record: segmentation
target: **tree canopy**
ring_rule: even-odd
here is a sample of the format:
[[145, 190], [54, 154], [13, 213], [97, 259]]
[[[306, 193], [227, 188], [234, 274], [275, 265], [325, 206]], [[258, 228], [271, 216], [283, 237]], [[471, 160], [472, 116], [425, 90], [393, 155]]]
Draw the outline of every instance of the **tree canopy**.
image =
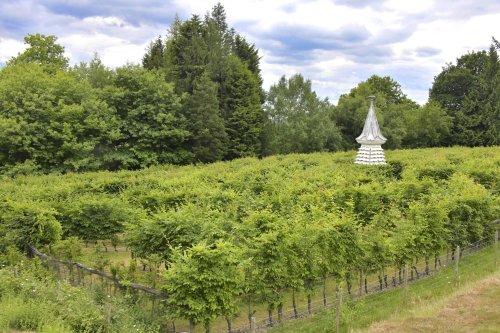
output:
[[13, 65], [21, 63], [34, 63], [43, 66], [49, 73], [53, 73], [58, 70], [63, 70], [67, 68], [70, 60], [64, 56], [64, 47], [56, 43], [58, 37], [51, 35], [45, 35], [37, 33], [38, 34], [29, 34], [24, 38], [24, 42], [28, 45], [28, 48], [17, 56], [8, 61], [8, 65]]
[[340, 128], [343, 135], [345, 148], [351, 149], [357, 146], [355, 139], [361, 132], [363, 127], [369, 105], [368, 96], [372, 95], [376, 97], [374, 102], [377, 115], [383, 134], [388, 139], [384, 147], [391, 149], [441, 146], [445, 144], [450, 130], [451, 120], [445, 111], [437, 104], [432, 102], [421, 106], [410, 99], [403, 93], [399, 84], [390, 77], [381, 77], [374, 75], [351, 90], [349, 94], [342, 95], [334, 114], [334, 119]]
[[444, 108], [453, 121], [449, 138], [446, 143], [452, 145], [478, 146], [483, 145], [498, 145], [500, 140], [500, 61], [498, 53], [500, 49], [498, 41], [494, 38], [488, 51], [474, 51], [460, 57], [456, 60], [456, 64], [449, 63], [443, 68], [442, 72], [435, 77], [430, 92], [430, 100], [434, 101]]
[[302, 75], [297, 74], [288, 79], [284, 75], [278, 83], [270, 88], [264, 108], [268, 119], [267, 141], [267, 154], [305, 153], [317, 151], [334, 151], [342, 148], [342, 138], [333, 118], [333, 106], [325, 99], [320, 99], [312, 89], [311, 81], [304, 79]]
[[494, 38], [489, 50], [471, 52], [458, 58], [455, 64], [447, 64], [434, 80], [427, 105], [419, 105], [406, 96], [400, 84], [392, 78], [373, 75], [340, 97], [337, 106], [317, 96], [311, 81], [300, 74], [281, 78], [265, 92], [263, 88], [259, 50], [228, 24], [224, 7], [218, 3], [203, 17], [195, 15], [185, 20], [176, 17], [166, 33], [150, 42], [142, 59], [142, 66], [130, 64], [116, 68], [107, 68], [96, 53], [91, 60], [70, 67], [62, 45], [58, 44], [56, 35], [29, 34], [25, 37], [26, 49], [11, 59], [0, 70], [0, 173], [62, 172], [100, 170], [138, 169], [160, 164], [206, 163], [245, 157], [355, 149], [358, 145], [355, 140], [362, 130], [369, 104], [368, 96], [375, 95], [375, 109], [384, 135], [388, 139], [383, 148], [389, 149], [461, 145], [474, 146], [498, 144], [500, 125], [500, 75], [499, 44]]

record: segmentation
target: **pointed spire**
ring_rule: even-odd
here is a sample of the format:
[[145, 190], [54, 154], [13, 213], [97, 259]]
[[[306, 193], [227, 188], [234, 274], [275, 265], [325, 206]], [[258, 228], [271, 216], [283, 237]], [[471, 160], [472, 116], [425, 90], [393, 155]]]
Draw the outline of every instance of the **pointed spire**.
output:
[[369, 109], [361, 135], [356, 138], [356, 141], [361, 144], [381, 144], [385, 143], [387, 139], [382, 135], [378, 122], [374, 109], [373, 103], [375, 96], [369, 96], [370, 100], [370, 105]]
[[360, 136], [356, 138], [356, 141], [361, 144], [356, 157], [355, 163], [358, 164], [372, 165], [385, 164], [385, 158], [383, 150], [381, 146], [387, 139], [382, 135], [374, 109], [373, 102], [375, 96], [369, 96], [370, 100], [370, 105], [367, 117], [366, 118], [363, 130]]

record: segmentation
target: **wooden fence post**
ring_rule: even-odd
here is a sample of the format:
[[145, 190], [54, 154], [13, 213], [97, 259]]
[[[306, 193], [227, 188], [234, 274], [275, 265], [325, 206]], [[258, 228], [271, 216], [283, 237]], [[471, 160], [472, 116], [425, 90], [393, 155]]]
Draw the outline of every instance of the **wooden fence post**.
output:
[[455, 250], [455, 256], [454, 254], [455, 264], [454, 273], [455, 287], [458, 287], [459, 285], [459, 269], [460, 251], [460, 247], [458, 244]]
[[112, 307], [111, 303], [106, 303], [105, 314], [106, 312], [106, 324], [109, 326], [111, 324], [112, 314]]
[[338, 293], [338, 298], [337, 296], [338, 301], [337, 303], [336, 320], [336, 333], [339, 333], [340, 331], [341, 310], [342, 298], [342, 288], [340, 287], [337, 293]]

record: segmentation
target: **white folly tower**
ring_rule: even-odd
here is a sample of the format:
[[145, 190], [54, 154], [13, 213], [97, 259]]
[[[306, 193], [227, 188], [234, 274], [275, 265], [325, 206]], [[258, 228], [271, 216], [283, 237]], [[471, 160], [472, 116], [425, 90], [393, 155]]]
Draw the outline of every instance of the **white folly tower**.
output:
[[355, 139], [361, 146], [358, 151], [355, 162], [355, 164], [373, 165], [384, 164], [386, 163], [384, 153], [381, 145], [385, 143], [387, 139], [382, 135], [374, 109], [373, 102], [375, 96], [370, 96], [370, 105], [362, 133]]

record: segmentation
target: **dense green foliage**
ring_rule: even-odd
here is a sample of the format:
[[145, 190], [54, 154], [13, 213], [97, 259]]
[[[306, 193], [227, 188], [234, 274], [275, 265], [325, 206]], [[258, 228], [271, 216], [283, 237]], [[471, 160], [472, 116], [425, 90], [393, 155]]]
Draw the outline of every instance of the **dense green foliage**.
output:
[[500, 61], [499, 57], [500, 45], [498, 41], [493, 38], [493, 42], [488, 51], [471, 52], [458, 58], [455, 64], [447, 64], [441, 73], [435, 77], [433, 85], [430, 91], [430, 100], [435, 101], [452, 117], [453, 121], [450, 136], [447, 141], [448, 144], [471, 146], [486, 145], [498, 145], [500, 141]]
[[445, 111], [435, 104], [431, 103], [420, 106], [408, 98], [402, 91], [400, 85], [389, 77], [381, 77], [374, 75], [351, 90], [349, 94], [341, 96], [337, 107], [334, 112], [334, 118], [343, 135], [345, 147], [351, 149], [358, 147], [355, 139], [362, 131], [366, 115], [366, 111], [369, 106], [368, 96], [375, 95], [375, 108], [382, 132], [387, 139], [385, 146], [390, 149], [442, 146], [448, 134], [451, 122]]
[[46, 36], [38, 33], [34, 35], [29, 34], [24, 38], [25, 44], [30, 46], [21, 54], [9, 60], [8, 65], [15, 65], [21, 63], [32, 63], [40, 65], [48, 72], [53, 73], [59, 70], [62, 70], [67, 68], [69, 64], [69, 59], [64, 56], [64, 47], [56, 43], [57, 37], [52, 35]]
[[212, 321], [221, 315], [230, 317], [237, 312], [236, 297], [241, 291], [242, 271], [238, 268], [239, 258], [233, 245], [221, 241], [209, 246], [202, 243], [194, 246], [184, 253], [177, 252], [172, 267], [166, 272], [164, 289], [168, 296], [166, 301], [167, 311], [173, 319], [181, 318], [188, 320], [191, 326], [202, 323], [208, 330]]
[[[260, 76], [258, 50], [227, 25], [225, 11], [221, 4], [217, 4], [203, 21], [196, 15], [183, 23], [177, 18], [171, 26], [165, 44], [157, 40], [150, 48], [144, 58], [146, 62], [150, 59], [158, 59], [155, 66], [165, 73], [167, 80], [174, 83], [178, 94], [187, 94], [191, 96], [184, 113], [189, 122], [197, 123], [192, 136], [199, 137], [201, 131], [205, 137], [211, 135], [218, 146], [215, 150], [205, 149], [202, 155], [195, 151], [195, 161], [209, 162], [223, 158], [229, 159], [247, 156], [256, 156], [262, 153], [262, 142], [265, 120], [262, 108], [262, 80]], [[200, 122], [200, 115], [196, 114], [210, 111], [212, 120], [206, 123]], [[218, 108], [214, 108], [214, 100], [218, 101]], [[215, 89], [212, 89], [209, 81], [213, 81]], [[163, 54], [163, 60], [159, 61], [159, 54]], [[199, 146], [195, 143], [194, 150], [198, 150]], [[144, 63], [148, 69], [152, 66]]]
[[286, 290], [309, 291], [329, 275], [339, 280], [350, 280], [358, 274], [376, 273], [388, 266], [399, 267], [417, 260], [428, 260], [441, 252], [491, 235], [490, 221], [499, 216], [500, 150], [493, 148], [443, 148], [387, 152], [388, 166], [365, 167], [353, 164], [354, 152], [277, 156], [262, 159], [248, 158], [202, 166], [157, 167], [136, 171], [107, 172], [80, 174], [6, 177], [1, 181], [0, 250], [6, 252], [10, 245], [22, 248], [29, 243], [44, 245], [57, 244], [58, 237], [77, 236], [85, 240], [113, 237], [114, 232], [122, 232], [132, 251], [141, 258], [158, 258], [170, 268], [165, 278], [170, 281], [164, 288], [172, 297], [168, 302], [170, 317], [187, 319], [207, 326], [216, 316], [231, 318], [234, 310], [234, 296], [245, 291], [252, 303], [266, 303], [269, 311], [281, 310]]
[[142, 66], [129, 64], [115, 69], [106, 68], [96, 54], [92, 60], [71, 67], [56, 36], [38, 34], [25, 36], [27, 49], [11, 59], [0, 70], [0, 174], [58, 173], [106, 170], [134, 170], [154, 165], [173, 164], [205, 163], [244, 157], [259, 157], [277, 154], [347, 150], [357, 147], [355, 139], [361, 132], [368, 107], [368, 95], [376, 95], [375, 104], [383, 134], [389, 139], [383, 148], [396, 149], [459, 145], [474, 146], [491, 146], [499, 143], [500, 105], [498, 41], [494, 40], [489, 51], [472, 52], [459, 58], [456, 65], [449, 64], [435, 78], [428, 103], [421, 107], [406, 96], [398, 83], [389, 77], [372, 76], [340, 97], [337, 107], [325, 99], [320, 99], [312, 89], [310, 81], [298, 74], [287, 78], [283, 77], [266, 92], [262, 88], [259, 50], [228, 25], [224, 8], [219, 3], [202, 18], [196, 15], [184, 21], [176, 18], [164, 37], [160, 36], [150, 43], [143, 58]]
[[159, 332], [160, 320], [151, 315], [150, 309], [143, 309], [135, 303], [136, 299], [130, 295], [108, 297], [106, 289], [102, 286], [96, 286], [92, 292], [86, 288], [72, 286], [68, 283], [57, 280], [40, 261], [28, 259], [15, 250], [11, 248], [4, 254], [0, 254], [0, 310], [0, 332], [38, 332], [42, 333], [99, 332], [103, 333], [122, 332]]
[[328, 101], [319, 99], [312, 89], [310, 80], [306, 80], [298, 73], [289, 79], [283, 76], [278, 83], [270, 88], [264, 109], [270, 124], [267, 133], [267, 149], [266, 153], [271, 155], [275, 154], [302, 153], [318, 151], [335, 151], [341, 148], [342, 139], [336, 125], [331, 116], [333, 107]]
[[159, 37], [148, 49], [143, 61], [143, 67], [129, 64], [112, 70], [104, 67], [97, 54], [91, 61], [68, 68], [68, 59], [64, 57], [64, 47], [58, 44], [56, 36], [28, 35], [25, 39], [28, 48], [8, 62], [0, 71], [0, 173], [17, 174], [21, 173], [135, 169], [161, 164], [183, 164], [262, 155], [265, 119], [262, 108], [263, 96], [257, 49], [227, 25], [224, 8], [218, 4], [203, 22], [196, 15], [184, 22], [175, 20], [165, 41]]

